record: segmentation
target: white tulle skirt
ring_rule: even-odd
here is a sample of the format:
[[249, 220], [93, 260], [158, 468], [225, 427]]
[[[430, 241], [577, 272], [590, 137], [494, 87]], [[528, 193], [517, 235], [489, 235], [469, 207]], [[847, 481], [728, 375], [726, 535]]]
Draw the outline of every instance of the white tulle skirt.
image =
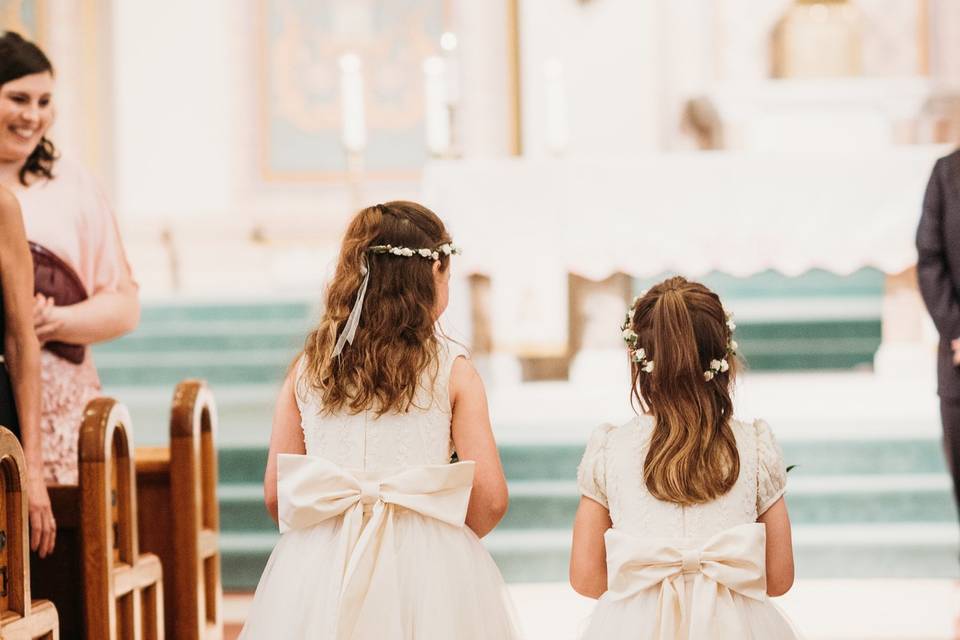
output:
[[[516, 616], [498, 568], [475, 534], [467, 527], [457, 527], [401, 508], [394, 516], [397, 569], [404, 640], [512, 640], [520, 637]], [[337, 566], [337, 550], [343, 518], [337, 517], [308, 528], [292, 530], [282, 535], [270, 557], [260, 581], [241, 638], [245, 640], [334, 639], [343, 569]], [[353, 640], [386, 640], [378, 638], [356, 638]]]
[[[771, 600], [759, 601], [734, 593], [720, 600], [716, 605], [732, 611], [740, 623], [740, 630], [731, 634], [716, 628], [710, 629], [707, 634], [697, 638], [690, 638], [690, 615], [686, 616], [673, 628], [660, 618], [660, 588], [651, 588], [631, 598], [620, 600], [600, 598], [591, 617], [584, 625], [585, 629], [581, 636], [583, 640], [793, 640], [801, 637], [787, 617]], [[684, 610], [690, 613], [696, 604], [693, 600], [693, 576], [688, 576]]]

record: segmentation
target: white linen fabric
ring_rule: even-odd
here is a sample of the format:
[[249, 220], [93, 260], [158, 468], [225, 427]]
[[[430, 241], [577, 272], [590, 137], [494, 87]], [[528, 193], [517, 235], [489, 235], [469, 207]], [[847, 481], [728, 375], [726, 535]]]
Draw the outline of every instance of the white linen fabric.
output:
[[[771, 268], [792, 276], [817, 268], [845, 275], [863, 267], [874, 267], [892, 275], [916, 263], [914, 240], [919, 208], [934, 162], [950, 151], [942, 145], [904, 145], [877, 153], [823, 151], [818, 153], [717, 151], [708, 153], [643, 154], [613, 158], [519, 159], [480, 159], [430, 162], [425, 168], [422, 183], [423, 203], [439, 213], [460, 238], [470, 238], [470, 248], [461, 259], [463, 269], [491, 275], [494, 288], [501, 281], [513, 286], [516, 275], [535, 271], [540, 260], [556, 266], [564, 277], [568, 271], [599, 281], [618, 271], [642, 278], [675, 271], [695, 278], [714, 270], [745, 277]], [[750, 189], [743, 188], [743, 176], [750, 176]], [[536, 238], [536, 252], [530, 249], [530, 238]]]
[[511, 640], [520, 636], [501, 573], [477, 537], [464, 523], [474, 472], [474, 462], [451, 463], [449, 376], [454, 359], [467, 353], [458, 345], [444, 340], [437, 369], [426, 373], [414, 408], [404, 414], [323, 415], [315, 395], [302, 380], [303, 362], [297, 366], [297, 402], [301, 412], [307, 455], [280, 455], [278, 462], [280, 537], [261, 578], [241, 639], [408, 640], [438, 640], [456, 637], [468, 640]]
[[703, 505], [683, 506], [653, 498], [647, 489], [641, 472], [654, 422], [646, 415], [618, 427], [603, 425], [592, 434], [578, 471], [580, 492], [608, 508], [614, 526], [605, 535], [609, 589], [600, 599], [584, 633], [583, 639], [732, 640], [791, 640], [798, 637], [790, 622], [766, 595], [765, 554], [765, 527], [755, 520], [785, 493], [786, 475], [782, 454], [767, 423], [732, 421], [740, 459], [740, 473], [734, 487], [724, 495]]

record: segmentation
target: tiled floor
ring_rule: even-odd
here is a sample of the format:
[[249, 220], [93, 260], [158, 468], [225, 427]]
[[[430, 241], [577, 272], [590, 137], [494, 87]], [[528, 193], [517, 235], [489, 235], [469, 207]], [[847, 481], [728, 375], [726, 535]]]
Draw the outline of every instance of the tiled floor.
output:
[[[956, 625], [960, 611], [960, 587], [952, 581], [940, 580], [808, 580], [797, 583], [788, 595], [776, 600], [778, 604], [787, 613], [808, 640], [960, 640]], [[516, 584], [509, 587], [528, 640], [574, 640], [583, 622], [589, 615], [594, 602], [576, 595], [565, 583]], [[252, 598], [251, 594], [230, 594], [225, 597], [226, 640], [234, 640]]]

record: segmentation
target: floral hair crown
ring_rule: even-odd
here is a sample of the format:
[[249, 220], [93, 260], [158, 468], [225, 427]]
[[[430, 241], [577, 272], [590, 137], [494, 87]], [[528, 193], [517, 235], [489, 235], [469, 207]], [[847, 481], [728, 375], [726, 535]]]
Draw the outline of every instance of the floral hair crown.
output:
[[[647, 358], [645, 348], [638, 346], [638, 336], [632, 327], [636, 306], [642, 296], [637, 296], [626, 313], [626, 318], [621, 326], [622, 336], [629, 349], [631, 362], [636, 364], [641, 372], [650, 373], [654, 371], [654, 361]], [[737, 355], [738, 343], [731, 337], [736, 327], [732, 313], [726, 312], [726, 323], [731, 335], [726, 346], [725, 353], [722, 358], [711, 360], [709, 367], [703, 374], [705, 381], [709, 382], [722, 373], [726, 373], [730, 368], [728, 358]]]
[[[353, 342], [359, 324], [363, 303], [370, 279], [370, 271], [364, 258], [360, 268], [362, 279], [353, 307], [335, 344], [331, 356], [339, 356], [345, 346]], [[447, 256], [461, 254], [461, 249], [451, 243], [445, 243], [435, 248], [422, 248], [416, 249], [389, 245], [374, 245], [367, 248], [367, 253], [374, 254], [388, 254], [400, 257], [418, 257], [435, 261], [440, 259], [441, 254]]]
[[461, 249], [450, 243], [444, 243], [435, 249], [427, 248], [422, 248], [416, 249], [405, 247], [394, 246], [389, 244], [383, 245], [376, 245], [369, 247], [367, 251], [372, 254], [389, 254], [401, 257], [412, 257], [416, 256], [435, 261], [440, 259], [441, 254], [447, 256], [461, 254]]

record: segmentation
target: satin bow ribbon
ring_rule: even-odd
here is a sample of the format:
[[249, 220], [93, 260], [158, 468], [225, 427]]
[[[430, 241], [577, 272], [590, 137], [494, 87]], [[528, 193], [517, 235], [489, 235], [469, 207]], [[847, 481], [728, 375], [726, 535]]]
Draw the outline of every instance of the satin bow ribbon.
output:
[[[344, 518], [337, 557], [343, 574], [335, 639], [340, 640], [358, 638], [399, 639], [405, 637], [402, 625], [394, 532], [394, 514], [398, 506], [457, 527], [464, 525], [474, 474], [474, 462], [417, 467], [386, 473], [346, 470], [322, 458], [302, 455], [280, 454], [278, 458], [278, 488], [280, 533], [312, 526], [342, 514]], [[364, 525], [365, 506], [369, 509], [371, 519]]]
[[[750, 637], [749, 630], [744, 629], [733, 599], [733, 593], [759, 601], [766, 601], [765, 548], [765, 526], [755, 523], [736, 526], [719, 533], [698, 548], [682, 550], [669, 541], [639, 538], [615, 529], [609, 529], [605, 534], [609, 591], [602, 598], [615, 601], [629, 598], [645, 590], [659, 586], [660, 628], [658, 638], [664, 640], [685, 637], [677, 634], [689, 619], [689, 640]], [[686, 610], [686, 574], [695, 574], [690, 611]]]

